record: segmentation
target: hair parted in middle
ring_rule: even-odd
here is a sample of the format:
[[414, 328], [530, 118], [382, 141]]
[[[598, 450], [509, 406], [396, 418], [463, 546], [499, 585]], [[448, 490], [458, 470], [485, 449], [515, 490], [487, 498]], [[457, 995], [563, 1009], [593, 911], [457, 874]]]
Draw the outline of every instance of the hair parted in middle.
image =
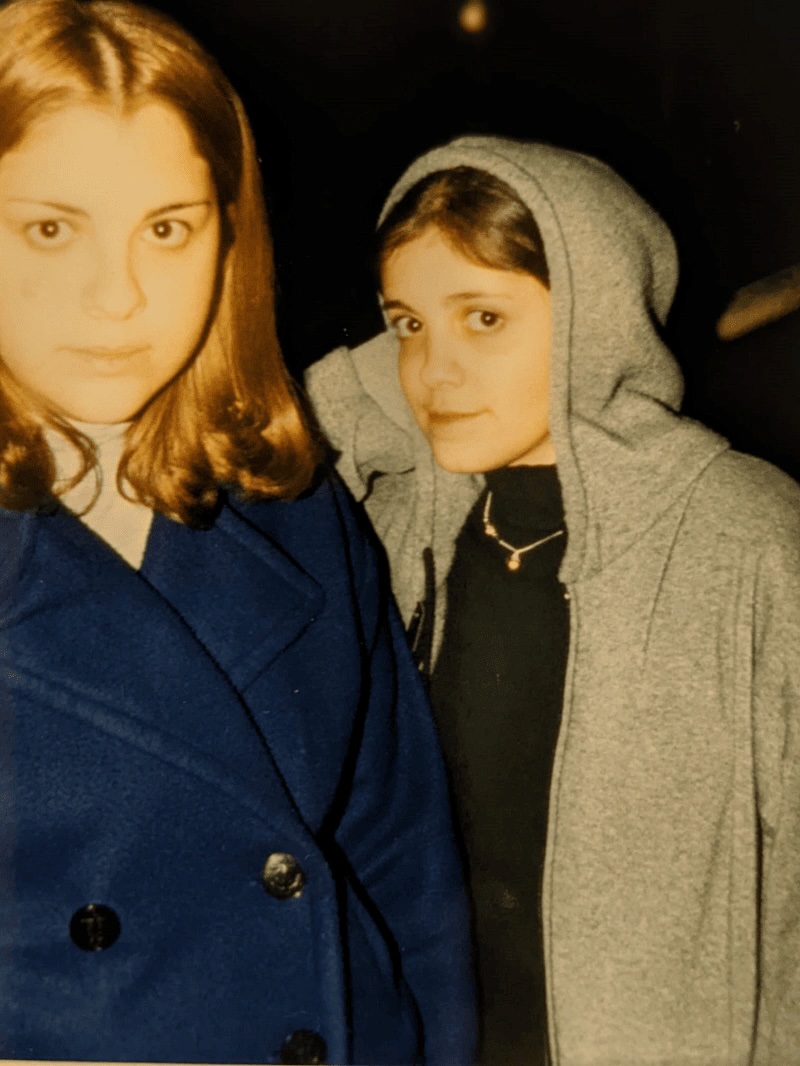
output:
[[[296, 497], [310, 485], [322, 451], [315, 431], [283, 363], [275, 323], [273, 254], [254, 141], [241, 101], [213, 59], [172, 18], [128, 0], [12, 0], [0, 9], [0, 156], [20, 142], [37, 120], [64, 108], [79, 105], [101, 106], [123, 115], [147, 101], [162, 101], [179, 114], [211, 172], [222, 216], [222, 241], [216, 297], [205, 334], [193, 359], [144, 409], [130, 428], [118, 475], [121, 492], [190, 526], [208, 525], [223, 485], [244, 498]], [[41, 426], [58, 430], [80, 450], [84, 462], [72, 485], [97, 466], [93, 444], [71, 424], [23, 391], [3, 366], [0, 351], [0, 506], [21, 510], [41, 507], [54, 491], [55, 464]]]
[[543, 243], [538, 226], [531, 212], [513, 188], [487, 171], [467, 166], [459, 166], [451, 169], [434, 172], [413, 185], [391, 209], [376, 233], [378, 268], [393, 251], [422, 235], [430, 227], [436, 228], [467, 258], [490, 268], [529, 273], [549, 289], [549, 272]]

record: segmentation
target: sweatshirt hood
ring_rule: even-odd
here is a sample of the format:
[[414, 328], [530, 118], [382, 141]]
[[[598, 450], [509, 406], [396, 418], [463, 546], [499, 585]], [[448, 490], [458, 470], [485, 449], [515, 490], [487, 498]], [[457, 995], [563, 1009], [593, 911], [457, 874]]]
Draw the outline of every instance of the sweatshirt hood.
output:
[[[543, 240], [550, 273], [553, 314], [553, 364], [551, 377], [550, 424], [564, 500], [570, 541], [561, 573], [565, 581], [598, 570], [620, 554], [690, 487], [708, 463], [728, 445], [722, 438], [678, 414], [683, 395], [683, 375], [660, 335], [675, 294], [678, 274], [677, 254], [671, 234], [659, 216], [609, 167], [590, 157], [550, 146], [483, 137], [463, 137], [417, 158], [391, 190], [380, 221], [412, 186], [431, 173], [465, 165], [488, 172], [511, 186], [533, 213]], [[387, 414], [398, 424], [397, 382], [393, 381], [381, 402]]]

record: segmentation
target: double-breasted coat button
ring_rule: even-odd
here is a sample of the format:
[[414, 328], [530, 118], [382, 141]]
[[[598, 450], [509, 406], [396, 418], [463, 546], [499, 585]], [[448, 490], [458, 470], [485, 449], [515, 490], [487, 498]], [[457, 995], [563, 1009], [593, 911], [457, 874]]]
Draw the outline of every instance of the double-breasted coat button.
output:
[[318, 1066], [325, 1063], [327, 1052], [325, 1041], [318, 1033], [308, 1030], [297, 1030], [290, 1034], [282, 1044], [280, 1064], [299, 1066]]
[[276, 899], [284, 900], [299, 897], [303, 890], [306, 880], [305, 874], [295, 857], [288, 853], [277, 852], [269, 855], [264, 864], [262, 872], [262, 880], [265, 890]]
[[91, 903], [75, 912], [70, 922], [70, 936], [75, 945], [83, 950], [95, 952], [104, 950], [112, 946], [120, 935], [121, 927], [117, 914], [109, 907], [102, 904]]

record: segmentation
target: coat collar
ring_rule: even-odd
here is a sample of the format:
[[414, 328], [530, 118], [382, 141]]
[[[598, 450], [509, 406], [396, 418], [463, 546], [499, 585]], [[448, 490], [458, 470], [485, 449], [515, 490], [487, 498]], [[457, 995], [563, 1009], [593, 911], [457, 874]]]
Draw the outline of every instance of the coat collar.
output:
[[0, 567], [0, 654], [10, 686], [38, 692], [48, 703], [199, 775], [291, 832], [298, 832], [298, 817], [266, 737], [243, 706], [243, 691], [310, 623], [322, 599], [322, 590], [267, 536], [226, 505], [211, 531], [195, 533], [160, 516], [155, 517], [142, 572], [138, 574], [73, 516], [62, 509], [47, 517], [0, 512], [4, 559]]
[[[230, 506], [224, 506], [211, 529], [197, 532], [156, 514], [142, 567], [142, 577], [177, 611], [212, 658], [241, 693], [304, 631], [318, 612], [324, 598], [321, 588], [263, 531]], [[288, 506], [276, 501], [263, 508]]]

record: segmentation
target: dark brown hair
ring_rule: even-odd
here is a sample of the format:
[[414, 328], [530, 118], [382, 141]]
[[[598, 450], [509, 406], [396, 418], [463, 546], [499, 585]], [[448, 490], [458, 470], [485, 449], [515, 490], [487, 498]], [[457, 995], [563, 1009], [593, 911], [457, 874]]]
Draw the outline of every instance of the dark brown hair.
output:
[[[253, 138], [241, 101], [217, 65], [193, 38], [167, 16], [126, 0], [14, 0], [0, 9], [0, 156], [20, 141], [39, 118], [74, 104], [99, 104], [124, 113], [148, 99], [163, 100], [178, 111], [211, 171], [223, 219], [223, 246], [215, 305], [198, 352], [176, 378], [147, 404], [130, 429], [117, 480], [127, 495], [190, 525], [205, 525], [218, 502], [220, 486], [228, 486], [243, 498], [295, 497], [310, 484], [321, 452], [282, 360], [275, 326], [273, 254]], [[54, 491], [55, 463], [42, 431], [43, 424], [63, 434], [81, 451], [84, 466], [71, 485], [96, 467], [93, 444], [66, 421], [22, 390], [3, 366], [0, 351], [0, 507], [34, 509]]]
[[438, 228], [461, 253], [480, 264], [497, 269], [530, 273], [549, 288], [549, 273], [542, 240], [535, 218], [513, 188], [488, 172], [468, 166], [461, 166], [433, 173], [412, 186], [390, 210], [377, 232], [378, 261], [379, 267], [392, 252], [419, 236], [430, 227]]

